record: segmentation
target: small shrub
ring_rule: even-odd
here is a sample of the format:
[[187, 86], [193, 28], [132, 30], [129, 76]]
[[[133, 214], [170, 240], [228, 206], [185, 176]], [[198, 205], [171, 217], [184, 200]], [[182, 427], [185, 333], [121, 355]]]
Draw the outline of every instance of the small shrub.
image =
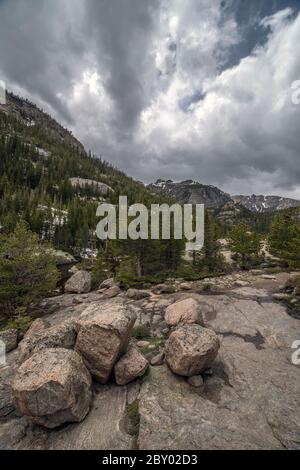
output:
[[127, 405], [126, 412], [126, 413], [129, 423], [129, 428], [128, 430], [130, 435], [134, 436], [138, 436], [139, 432], [140, 422], [139, 403], [138, 399]]
[[151, 332], [150, 328], [143, 325], [139, 325], [139, 326], [134, 327], [132, 335], [135, 339], [139, 340], [143, 340], [147, 339], [151, 336]]
[[29, 328], [34, 320], [35, 319], [29, 316], [22, 316], [24, 317], [19, 317], [9, 321], [4, 329], [6, 330], [9, 329], [16, 329], [21, 333], [26, 333]]

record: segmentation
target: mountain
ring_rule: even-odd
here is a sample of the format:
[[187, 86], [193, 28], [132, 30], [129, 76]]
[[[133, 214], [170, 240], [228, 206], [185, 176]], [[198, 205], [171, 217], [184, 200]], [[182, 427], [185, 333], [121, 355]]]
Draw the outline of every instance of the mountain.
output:
[[218, 188], [210, 185], [204, 185], [194, 181], [190, 180], [179, 182], [174, 182], [171, 180], [165, 180], [159, 179], [154, 183], [147, 186], [152, 191], [162, 193], [168, 197], [172, 198], [181, 203], [186, 204], [205, 204], [207, 208], [220, 207], [227, 203], [232, 202], [230, 195], [226, 194]]
[[232, 197], [233, 201], [243, 206], [253, 212], [263, 213], [268, 212], [273, 212], [286, 209], [298, 207], [300, 206], [300, 201], [293, 199], [276, 196], [268, 196], [258, 195], [246, 196], [238, 195]]
[[95, 230], [97, 224], [96, 209], [100, 201], [104, 200], [117, 205], [120, 195], [127, 195], [129, 205], [136, 202], [146, 204], [166, 202], [164, 195], [154, 195], [143, 184], [136, 181], [107, 162], [87, 152], [82, 144], [70, 132], [32, 103], [8, 92], [7, 105], [0, 105], [0, 232], [7, 233], [12, 231], [20, 216], [27, 221], [31, 229], [44, 239], [52, 243], [56, 248], [67, 249], [77, 254], [82, 249], [88, 247], [94, 248], [96, 243]]

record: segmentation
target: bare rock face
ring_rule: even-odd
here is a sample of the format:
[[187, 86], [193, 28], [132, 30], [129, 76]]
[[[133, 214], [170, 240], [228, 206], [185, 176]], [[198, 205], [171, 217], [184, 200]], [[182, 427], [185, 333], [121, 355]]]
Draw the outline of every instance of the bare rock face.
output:
[[115, 363], [121, 355], [126, 351], [128, 344], [136, 318], [135, 315], [127, 310], [124, 305], [115, 303], [109, 306], [101, 305], [94, 303], [89, 306], [82, 314], [77, 322], [76, 326], [78, 333], [75, 349], [81, 354], [88, 368], [95, 379], [104, 384], [108, 381]]
[[127, 298], [134, 300], [140, 300], [151, 297], [149, 292], [145, 290], [133, 289], [129, 289], [126, 294]]
[[13, 350], [16, 349], [18, 342], [18, 333], [17, 329], [9, 329], [4, 331], [0, 332], [0, 339], [4, 344], [6, 353], [8, 353]]
[[175, 326], [181, 323], [190, 324], [197, 323], [203, 325], [203, 319], [201, 313], [201, 308], [198, 302], [192, 298], [190, 298], [177, 302], [167, 307], [165, 314], [165, 320], [168, 326]]
[[92, 398], [91, 383], [91, 378], [80, 356], [74, 351], [59, 348], [57, 349], [47, 349], [41, 352], [35, 354], [20, 367], [17, 372], [12, 384], [13, 393], [17, 407], [21, 413], [26, 416], [35, 423], [48, 428], [55, 428], [67, 422], [79, 422], [83, 420], [87, 414], [90, 408]]
[[130, 347], [127, 353], [121, 357], [121, 358], [117, 363], [114, 368], [115, 377], [118, 385], [125, 385], [131, 382], [137, 378], [143, 376], [147, 369], [149, 364], [146, 358], [134, 347]]
[[200, 374], [210, 367], [217, 355], [220, 345], [218, 337], [211, 329], [204, 328], [199, 325], [193, 324], [195, 325], [185, 325], [179, 328], [172, 333], [166, 343], [165, 350], [165, 356], [167, 364], [174, 373], [183, 376], [190, 377], [195, 376]]
[[91, 288], [91, 275], [89, 272], [85, 271], [78, 271], [68, 280], [65, 286], [65, 292], [70, 293], [77, 293], [79, 294], [86, 293], [90, 292]]
[[33, 322], [28, 330], [25, 335], [24, 338], [29, 338], [29, 337], [41, 332], [50, 327], [51, 325], [48, 321], [41, 318], [38, 318]]
[[19, 355], [18, 362], [21, 364], [28, 359], [35, 353], [50, 348], [57, 348], [74, 349], [76, 338], [76, 332], [73, 321], [67, 321], [67, 322], [38, 331], [30, 335], [27, 334], [25, 338], [20, 342], [18, 347]]

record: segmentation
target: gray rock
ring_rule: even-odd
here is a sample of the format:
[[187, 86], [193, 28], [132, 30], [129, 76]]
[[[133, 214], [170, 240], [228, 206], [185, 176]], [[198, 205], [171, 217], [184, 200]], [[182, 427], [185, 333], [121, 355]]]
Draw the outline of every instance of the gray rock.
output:
[[155, 356], [151, 359], [150, 364], [153, 366], [159, 366], [163, 364], [164, 362], [165, 355], [164, 352], [161, 352]]
[[8, 353], [13, 350], [16, 349], [18, 342], [18, 330], [16, 329], [9, 329], [0, 332], [0, 342], [2, 341], [4, 344], [6, 353]]
[[114, 278], [110, 278], [105, 280], [100, 284], [99, 289], [108, 289], [117, 285], [117, 283], [116, 283]]
[[85, 271], [79, 271], [72, 275], [72, 276], [67, 282], [65, 285], [65, 292], [70, 293], [75, 293], [79, 294], [86, 293], [90, 292], [91, 288], [91, 275], [89, 272]]
[[126, 297], [133, 300], [140, 300], [151, 297], [149, 292], [145, 290], [133, 289], [129, 289], [126, 293]]
[[204, 386], [204, 382], [202, 376], [200, 375], [196, 375], [198, 376], [193, 376], [188, 378], [188, 383], [192, 386], [196, 388], [202, 388]]
[[48, 349], [37, 353], [20, 366], [12, 383], [12, 389], [16, 404], [20, 412], [35, 423], [48, 428], [55, 428], [66, 422], [78, 422], [83, 420], [89, 411], [92, 399], [91, 382], [91, 378], [80, 356], [74, 351], [63, 349]]
[[19, 344], [18, 350], [19, 352], [18, 363], [20, 364], [27, 360], [31, 356], [35, 353], [50, 348], [57, 348], [74, 349], [76, 338], [76, 332], [73, 320], [71, 320], [60, 324], [56, 325], [25, 337]]
[[30, 327], [27, 331], [24, 337], [25, 338], [29, 338], [29, 337], [38, 333], [42, 332], [51, 326], [51, 325], [47, 320], [40, 318], [38, 318], [32, 323]]
[[114, 372], [117, 385], [125, 385], [131, 382], [137, 378], [143, 376], [147, 369], [149, 364], [147, 360], [135, 347], [131, 346], [128, 350], [126, 354], [123, 355], [114, 367]]
[[172, 371], [176, 374], [183, 376], [189, 377], [200, 374], [210, 366], [216, 358], [219, 350], [220, 344], [218, 337], [211, 329], [204, 328], [199, 325], [194, 324], [192, 325], [185, 325], [172, 332], [165, 345], [165, 352], [166, 362]]
[[76, 326], [78, 333], [75, 349], [81, 354], [88, 368], [93, 376], [101, 383], [106, 383], [110, 376], [114, 365], [120, 356], [126, 352], [136, 317], [133, 313], [128, 310], [125, 305], [114, 303], [109, 307], [102, 306], [97, 303], [93, 303], [81, 315], [77, 321]]
[[117, 286], [113, 286], [105, 290], [103, 294], [103, 297], [107, 299], [113, 298], [117, 296], [121, 293], [121, 289]]

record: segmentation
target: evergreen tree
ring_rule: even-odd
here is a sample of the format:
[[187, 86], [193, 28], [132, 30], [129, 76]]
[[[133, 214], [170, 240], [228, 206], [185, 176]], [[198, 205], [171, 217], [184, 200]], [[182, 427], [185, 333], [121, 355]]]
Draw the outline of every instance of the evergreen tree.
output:
[[294, 219], [290, 213], [284, 213], [282, 214], [278, 214], [271, 225], [270, 233], [268, 238], [270, 252], [286, 261], [289, 267], [294, 268], [300, 268], [300, 225]]
[[36, 302], [55, 288], [58, 280], [58, 275], [55, 260], [48, 246], [40, 242], [37, 235], [30, 231], [25, 223], [21, 220], [17, 225], [13, 233], [7, 236], [3, 236], [1, 240], [0, 251], [0, 303], [7, 315], [12, 314], [18, 306], [27, 308], [30, 304]]
[[250, 231], [248, 227], [244, 224], [239, 224], [231, 231], [230, 236], [230, 243], [232, 252], [236, 255], [239, 264], [242, 269], [246, 269], [252, 266], [257, 260], [258, 262], [261, 245], [261, 238], [259, 234], [253, 231]]

